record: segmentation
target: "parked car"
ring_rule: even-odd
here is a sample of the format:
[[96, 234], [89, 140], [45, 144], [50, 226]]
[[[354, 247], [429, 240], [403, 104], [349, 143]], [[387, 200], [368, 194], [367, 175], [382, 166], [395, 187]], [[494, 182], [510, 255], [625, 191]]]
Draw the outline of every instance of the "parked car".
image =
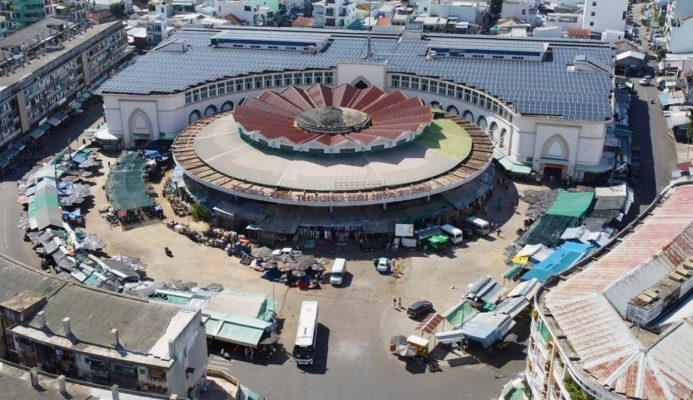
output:
[[381, 257], [374, 260], [375, 268], [376, 266], [376, 271], [382, 274], [386, 274], [390, 272], [391, 268], [391, 263], [389, 259], [385, 257]]
[[407, 308], [407, 313], [409, 317], [414, 319], [418, 319], [429, 314], [434, 311], [431, 301], [421, 300], [414, 303]]
[[651, 85], [652, 77], [653, 76], [647, 75], [645, 76], [639, 80], [640, 85], [647, 86]]

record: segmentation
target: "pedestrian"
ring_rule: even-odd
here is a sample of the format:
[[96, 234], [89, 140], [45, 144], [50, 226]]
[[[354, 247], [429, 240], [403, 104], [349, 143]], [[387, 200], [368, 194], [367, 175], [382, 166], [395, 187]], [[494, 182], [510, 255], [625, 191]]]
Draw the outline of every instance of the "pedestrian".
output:
[[254, 351], [253, 349], [250, 349], [249, 356], [249, 360], [252, 361], [253, 361]]
[[402, 308], [402, 301], [401, 297], [398, 297], [398, 307], [401, 308]]
[[244, 351], [246, 360], [249, 360], [250, 358], [250, 348], [248, 347], [246, 347]]
[[393, 297], [393, 308], [397, 309], [397, 299]]
[[497, 237], [501, 238], [501, 232], [502, 234], [501, 228], [498, 228], [496, 231]]
[[511, 210], [513, 209], [513, 205], [512, 202], [508, 202], [508, 209]]
[[483, 208], [483, 212], [485, 215], [488, 214], [488, 209], [489, 208], [485, 207]]

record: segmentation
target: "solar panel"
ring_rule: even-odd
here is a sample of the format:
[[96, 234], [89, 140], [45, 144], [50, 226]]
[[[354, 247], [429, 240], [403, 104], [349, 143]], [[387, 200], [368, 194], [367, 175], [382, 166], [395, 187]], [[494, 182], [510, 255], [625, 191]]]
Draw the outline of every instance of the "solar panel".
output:
[[[517, 39], [500, 39], [450, 35], [442, 36], [430, 35], [421, 40], [401, 41], [385, 37], [374, 37], [372, 45], [375, 58], [387, 62], [388, 72], [430, 76], [470, 86], [495, 96], [504, 102], [514, 104], [519, 113], [555, 115], [577, 120], [603, 120], [611, 115], [609, 95], [613, 87], [609, 71], [568, 71], [567, 65], [573, 63], [576, 56], [583, 55], [589, 61], [611, 71], [613, 51], [598, 41], [551, 40], [552, 61], [501, 60], [442, 57], [428, 59], [424, 56], [432, 43], [457, 48], [518, 49], [530, 50], [544, 48], [545, 41]], [[181, 30], [173, 36], [176, 40], [185, 42], [191, 46], [186, 52], [151, 51], [103, 85], [103, 92], [140, 94], [176, 92], [183, 91], [205, 82], [257, 73], [312, 69], [334, 69], [339, 62], [361, 62], [366, 56], [366, 37], [355, 33], [348, 37], [341, 37], [331, 32], [331, 42], [322, 52], [317, 54], [259, 49], [215, 48], [209, 45], [211, 36], [219, 34], [218, 30], [198, 30]], [[271, 30], [255, 29], [251, 34], [267, 38], [289, 35], [298, 38], [325, 38], [325, 32], [310, 33], [304, 30], [293, 33], [291, 29]], [[247, 36], [251, 33], [234, 32], [233, 35]]]

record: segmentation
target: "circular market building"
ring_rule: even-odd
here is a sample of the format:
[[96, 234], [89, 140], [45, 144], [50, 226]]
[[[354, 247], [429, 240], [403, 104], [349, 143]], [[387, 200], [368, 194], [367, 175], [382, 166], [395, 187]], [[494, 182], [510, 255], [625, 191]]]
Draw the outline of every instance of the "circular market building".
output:
[[268, 90], [229, 111], [196, 121], [178, 136], [172, 147], [175, 160], [182, 169], [187, 186], [193, 195], [211, 207], [222, 224], [239, 229], [248, 228], [269, 236], [298, 234], [314, 238], [341, 239], [339, 235], [392, 234], [396, 223], [423, 223], [441, 219], [449, 220], [471, 212], [471, 207], [490, 189], [492, 178], [491, 164], [493, 147], [486, 133], [464, 118], [434, 111], [418, 97], [408, 97], [401, 90], [385, 91], [377, 87], [357, 88], [347, 84], [335, 87], [317, 84], [304, 89], [292, 85], [278, 92]]

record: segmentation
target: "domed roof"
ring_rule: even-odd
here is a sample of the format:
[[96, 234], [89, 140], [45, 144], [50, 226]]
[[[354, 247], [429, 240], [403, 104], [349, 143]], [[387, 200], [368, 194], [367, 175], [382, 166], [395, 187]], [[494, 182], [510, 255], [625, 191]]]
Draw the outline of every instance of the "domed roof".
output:
[[318, 84], [306, 89], [290, 86], [280, 92], [265, 91], [256, 98], [249, 98], [234, 110], [234, 117], [242, 127], [246, 135], [251, 133], [255, 135], [255, 139], [267, 142], [279, 139], [294, 145], [308, 145], [313, 142], [324, 147], [339, 146], [350, 143], [363, 146], [379, 143], [390, 143], [390, 148], [404, 138], [410, 141], [423, 132], [432, 120], [431, 108], [423, 103], [419, 97], [408, 98], [402, 91], [386, 92], [376, 87], [358, 89], [350, 85], [344, 85], [334, 88]]

